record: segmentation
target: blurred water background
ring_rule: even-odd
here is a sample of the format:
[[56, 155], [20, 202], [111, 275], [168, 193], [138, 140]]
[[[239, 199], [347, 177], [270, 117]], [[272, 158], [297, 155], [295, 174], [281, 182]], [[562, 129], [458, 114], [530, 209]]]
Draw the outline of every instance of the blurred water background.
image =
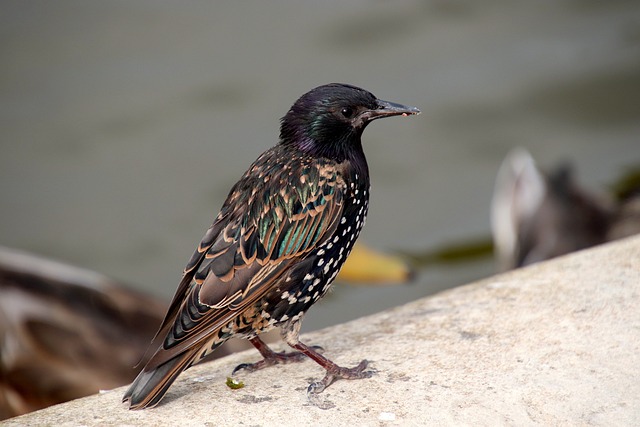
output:
[[[184, 266], [233, 184], [260, 153], [277, 142], [279, 120], [296, 98], [313, 87], [335, 81], [360, 85], [380, 98], [421, 107], [422, 116], [373, 123], [363, 135], [373, 181], [370, 215], [360, 240], [380, 250], [419, 252], [454, 243], [474, 242], [489, 236], [489, 207], [494, 178], [501, 160], [512, 147], [525, 146], [543, 166], [571, 159], [584, 186], [601, 190], [640, 159], [640, 2], [557, 0], [531, 2], [497, 0], [369, 1], [337, 2], [291, 1], [209, 2], [58, 0], [54, 1], [4, 1], [0, 21], [0, 244], [30, 251], [103, 273], [167, 299], [173, 294]], [[419, 270], [415, 283], [406, 287], [356, 288], [341, 285], [306, 317], [305, 331], [358, 317], [491, 274], [494, 261], [485, 258], [474, 262], [434, 265]]]

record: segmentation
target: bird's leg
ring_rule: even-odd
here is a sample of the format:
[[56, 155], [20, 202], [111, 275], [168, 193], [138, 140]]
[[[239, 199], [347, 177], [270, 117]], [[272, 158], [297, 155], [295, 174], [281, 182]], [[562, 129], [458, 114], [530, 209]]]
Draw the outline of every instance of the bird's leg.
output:
[[368, 360], [363, 360], [356, 366], [352, 368], [342, 367], [338, 365], [329, 359], [323, 356], [302, 342], [299, 342], [292, 346], [321, 365], [326, 371], [325, 377], [320, 381], [311, 383], [308, 388], [306, 393], [315, 394], [320, 393], [337, 379], [357, 379], [368, 378], [372, 376], [373, 371], [366, 371], [368, 364]]
[[311, 383], [307, 390], [307, 394], [318, 394], [338, 379], [359, 379], [368, 378], [373, 375], [373, 370], [366, 371], [368, 364], [368, 360], [363, 360], [356, 366], [352, 368], [342, 367], [325, 357], [314, 349], [299, 341], [299, 330], [301, 325], [300, 321], [295, 323], [286, 325], [283, 329], [282, 336], [285, 342], [323, 367], [326, 371], [325, 377], [320, 381]]
[[[283, 364], [304, 361], [307, 356], [301, 352], [274, 352], [263, 340], [258, 337], [256, 337], [249, 340], [260, 353], [264, 359], [254, 363], [244, 363], [239, 365], [233, 370], [232, 375], [235, 375], [238, 371], [243, 369], [252, 372], [270, 366], [277, 364]], [[315, 351], [316, 350], [322, 351], [322, 348], [318, 346], [314, 346]]]

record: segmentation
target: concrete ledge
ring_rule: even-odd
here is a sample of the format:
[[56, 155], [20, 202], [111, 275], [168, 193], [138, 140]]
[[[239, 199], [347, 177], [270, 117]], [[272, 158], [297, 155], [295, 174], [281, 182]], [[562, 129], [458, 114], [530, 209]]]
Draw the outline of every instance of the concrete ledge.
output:
[[488, 279], [359, 320], [303, 336], [305, 342], [324, 346], [327, 355], [340, 364], [352, 365], [367, 357], [379, 373], [366, 380], [336, 382], [312, 405], [304, 393], [309, 382], [322, 376], [322, 370], [311, 361], [294, 365], [278, 366], [238, 377], [247, 384], [240, 390], [230, 390], [224, 380], [237, 363], [258, 360], [256, 351], [239, 353], [189, 370], [178, 379], [158, 408], [142, 411], [129, 411], [120, 402], [124, 388], [62, 404], [9, 420], [2, 425], [193, 425], [201, 426], [248, 425], [500, 425], [640, 425], [640, 237], [635, 237]]

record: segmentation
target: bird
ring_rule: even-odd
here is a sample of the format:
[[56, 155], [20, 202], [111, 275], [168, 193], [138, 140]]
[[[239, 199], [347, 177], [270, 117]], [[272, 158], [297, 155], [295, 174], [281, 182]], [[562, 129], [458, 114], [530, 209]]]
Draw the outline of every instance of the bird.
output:
[[[321, 353], [321, 348], [305, 345], [299, 338], [300, 328], [306, 311], [325, 295], [349, 254], [365, 222], [368, 210], [370, 186], [369, 170], [361, 142], [362, 133], [370, 122], [383, 117], [418, 115], [420, 109], [378, 99], [366, 90], [345, 83], [332, 83], [316, 87], [300, 97], [281, 120], [279, 142], [261, 154], [231, 189], [220, 211], [185, 267], [182, 278], [162, 323], [150, 346], [154, 353], [123, 396], [130, 409], [142, 409], [156, 406], [180, 373], [205, 357], [231, 337], [248, 339], [263, 357], [258, 362], [241, 364], [231, 374], [243, 369], [249, 372], [276, 364], [312, 359], [326, 370], [324, 378], [308, 385], [307, 393], [319, 394], [337, 379], [369, 378], [373, 373], [367, 370], [368, 362], [364, 360], [354, 367], [339, 366]], [[260, 334], [278, 327], [283, 341], [293, 348], [293, 352], [276, 353], [260, 338]]]
[[136, 377], [132, 365], [141, 359], [165, 312], [168, 304], [98, 273], [12, 248], [0, 246], [0, 421], [8, 418], [95, 393], [102, 389], [110, 389], [128, 384]]
[[640, 233], [640, 178], [620, 188], [620, 193], [615, 201], [610, 195], [585, 188], [578, 182], [573, 167], [567, 161], [547, 172], [540, 170], [531, 154], [521, 147], [511, 151], [504, 160], [497, 175], [492, 204], [492, 232], [500, 270], [505, 270], [525, 266], [609, 241]]

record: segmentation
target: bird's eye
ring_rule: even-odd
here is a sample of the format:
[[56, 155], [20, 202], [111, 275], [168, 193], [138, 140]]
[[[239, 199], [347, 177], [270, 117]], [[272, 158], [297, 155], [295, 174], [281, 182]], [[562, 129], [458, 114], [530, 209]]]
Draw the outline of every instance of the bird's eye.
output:
[[353, 116], [354, 112], [353, 108], [349, 107], [343, 107], [341, 110], [341, 114], [346, 118], [350, 118]]

